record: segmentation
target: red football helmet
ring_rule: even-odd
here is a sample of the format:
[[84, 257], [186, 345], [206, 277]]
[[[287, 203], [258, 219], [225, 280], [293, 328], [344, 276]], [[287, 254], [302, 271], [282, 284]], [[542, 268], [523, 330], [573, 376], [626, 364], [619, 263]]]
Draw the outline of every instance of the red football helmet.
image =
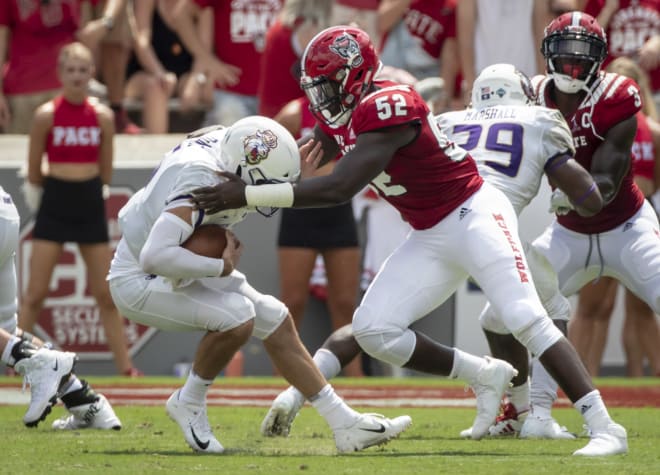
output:
[[319, 120], [332, 127], [337, 127], [347, 123], [352, 111], [371, 86], [375, 75], [380, 66], [380, 62], [369, 36], [359, 28], [347, 26], [334, 26], [326, 29], [317, 34], [306, 47], [301, 60], [302, 70], [300, 84], [310, 103], [310, 109]]
[[546, 28], [541, 50], [545, 58], [548, 72], [552, 77], [556, 86], [560, 91], [571, 94], [576, 93], [587, 86], [598, 72], [607, 54], [607, 41], [603, 29], [593, 17], [583, 12], [576, 11], [563, 14], [551, 22]]

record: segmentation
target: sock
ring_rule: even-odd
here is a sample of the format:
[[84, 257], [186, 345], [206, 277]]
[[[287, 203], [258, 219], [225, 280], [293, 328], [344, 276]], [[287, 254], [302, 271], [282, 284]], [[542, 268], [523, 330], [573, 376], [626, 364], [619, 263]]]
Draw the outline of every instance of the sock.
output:
[[207, 392], [214, 379], [208, 380], [202, 378], [191, 369], [184, 385], [180, 391], [179, 395], [179, 399], [184, 402], [197, 405], [205, 405]]
[[359, 416], [359, 414], [348, 406], [335, 392], [331, 385], [327, 384], [314, 396], [310, 398], [311, 404], [326, 421], [332, 430], [348, 427], [354, 424]]
[[477, 376], [480, 370], [485, 363], [485, 359], [462, 351], [454, 347], [454, 357], [453, 366], [448, 378], [459, 379], [467, 382], [471, 385], [477, 380]]
[[538, 359], [534, 358], [532, 362], [532, 372], [530, 392], [531, 409], [530, 411], [533, 415], [542, 419], [548, 419], [552, 417], [551, 414], [552, 406], [557, 397], [557, 384]]
[[335, 354], [328, 350], [321, 347], [314, 355], [313, 360], [326, 380], [330, 380], [339, 374], [341, 370], [341, 364]]
[[17, 362], [16, 358], [12, 354], [14, 346], [19, 343], [21, 339], [13, 335], [12, 335], [6, 345], [3, 351], [0, 360], [8, 366], [12, 366]]
[[86, 381], [82, 380], [80, 389], [70, 391], [62, 396], [61, 397], [62, 401], [68, 409], [74, 407], [86, 404], [90, 404], [99, 400], [99, 396], [89, 385]]
[[521, 385], [512, 387], [507, 391], [507, 395], [509, 400], [519, 414], [529, 410], [530, 406], [530, 392], [529, 381], [527, 381]]
[[71, 374], [68, 381], [64, 384], [61, 390], [62, 396], [79, 390], [84, 387], [83, 383], [79, 380], [75, 374]]
[[[338, 375], [341, 370], [341, 365], [337, 357], [329, 350], [321, 348], [322, 349], [317, 350], [313, 358], [316, 365], [326, 380], [329, 380]], [[286, 389], [296, 401], [297, 405], [301, 406], [304, 404], [305, 398], [303, 394], [299, 390], [292, 386]]]
[[14, 360], [14, 364], [23, 359], [28, 358], [35, 354], [39, 349], [31, 343], [24, 340], [20, 340], [13, 343], [10, 355]]
[[605, 429], [612, 421], [606, 407], [598, 390], [593, 390], [585, 395], [574, 403], [574, 407], [580, 412], [589, 428], [592, 432]]

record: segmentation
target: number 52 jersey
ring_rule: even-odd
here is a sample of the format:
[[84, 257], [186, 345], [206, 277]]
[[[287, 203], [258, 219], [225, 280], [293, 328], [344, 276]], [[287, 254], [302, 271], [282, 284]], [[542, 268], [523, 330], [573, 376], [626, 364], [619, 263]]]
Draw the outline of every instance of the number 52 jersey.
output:
[[[410, 143], [396, 150], [384, 171], [372, 179], [371, 185], [377, 193], [397, 209], [405, 220], [415, 229], [419, 230], [431, 228], [456, 209], [481, 187], [483, 180], [479, 175], [475, 162], [466, 151], [456, 146], [440, 131], [434, 118], [423, 99], [412, 87], [388, 81], [375, 81], [376, 86], [380, 88], [364, 97], [353, 111], [351, 119], [346, 125], [335, 128], [319, 123], [321, 130], [336, 141], [344, 155], [354, 148], [359, 135], [374, 132], [385, 132], [389, 129], [408, 124], [419, 126], [418, 133]], [[358, 155], [349, 155], [339, 160], [361, 160]]]
[[481, 176], [502, 191], [509, 199], [518, 215], [537, 194], [545, 171], [545, 167], [549, 160], [559, 155], [574, 155], [575, 151], [571, 133], [560, 112], [546, 107], [521, 105], [517, 106], [495, 106], [483, 109], [470, 109], [448, 112], [437, 116], [439, 126], [455, 143], [469, 152], [476, 161]]

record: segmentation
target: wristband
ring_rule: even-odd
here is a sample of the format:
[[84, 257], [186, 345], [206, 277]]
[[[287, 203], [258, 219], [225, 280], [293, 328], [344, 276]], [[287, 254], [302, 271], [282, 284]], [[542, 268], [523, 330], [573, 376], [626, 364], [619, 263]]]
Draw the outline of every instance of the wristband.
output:
[[245, 186], [245, 196], [247, 205], [253, 207], [267, 206], [281, 208], [293, 207], [294, 195], [293, 186], [289, 183], [279, 183], [277, 184], [251, 185]]

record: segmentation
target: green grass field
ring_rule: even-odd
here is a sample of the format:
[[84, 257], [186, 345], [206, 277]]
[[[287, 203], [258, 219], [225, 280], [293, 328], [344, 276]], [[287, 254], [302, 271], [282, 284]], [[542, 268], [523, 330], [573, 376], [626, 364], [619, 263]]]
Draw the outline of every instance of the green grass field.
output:
[[[222, 456], [194, 455], [184, 442], [178, 427], [166, 417], [163, 405], [151, 407], [116, 406], [115, 410], [125, 426], [121, 431], [79, 431], [60, 433], [50, 430], [50, 422], [65, 413], [61, 405], [36, 429], [24, 428], [21, 419], [26, 407], [0, 405], [0, 437], [5, 455], [0, 473], [15, 474], [50, 473], [106, 473], [119, 474], [166, 473], [181, 474], [207, 472], [226, 474], [358, 474], [363, 475], [386, 474], [573, 474], [660, 474], [660, 408], [610, 408], [611, 416], [628, 428], [630, 453], [625, 456], [589, 459], [570, 456], [572, 452], [587, 443], [584, 436], [575, 441], [535, 441], [512, 439], [461, 440], [458, 436], [459, 431], [469, 426], [474, 416], [474, 409], [362, 408], [366, 412], [379, 412], [389, 416], [408, 414], [413, 417], [413, 426], [398, 439], [386, 445], [347, 455], [337, 455], [330, 429], [311, 407], [306, 406], [296, 420], [290, 438], [263, 438], [258, 431], [266, 408], [214, 407], [209, 408], [209, 418], [216, 434], [227, 450]], [[145, 378], [137, 380], [90, 378], [92, 383], [98, 385], [118, 383], [142, 386], [152, 384], [180, 384], [181, 380], [170, 378]], [[556, 409], [555, 417], [575, 433], [581, 431], [582, 420], [573, 409]], [[636, 387], [660, 385], [658, 380], [618, 380], [597, 380], [597, 385], [632, 384]], [[245, 378], [245, 384], [282, 384], [282, 380], [270, 378]], [[359, 380], [358, 385], [401, 384], [408, 380]], [[347, 379], [337, 379], [336, 384], [354, 384]], [[0, 377], [0, 384], [17, 381]], [[409, 384], [420, 384], [420, 379], [412, 379]], [[422, 384], [430, 385], [431, 379], [422, 379]]]

